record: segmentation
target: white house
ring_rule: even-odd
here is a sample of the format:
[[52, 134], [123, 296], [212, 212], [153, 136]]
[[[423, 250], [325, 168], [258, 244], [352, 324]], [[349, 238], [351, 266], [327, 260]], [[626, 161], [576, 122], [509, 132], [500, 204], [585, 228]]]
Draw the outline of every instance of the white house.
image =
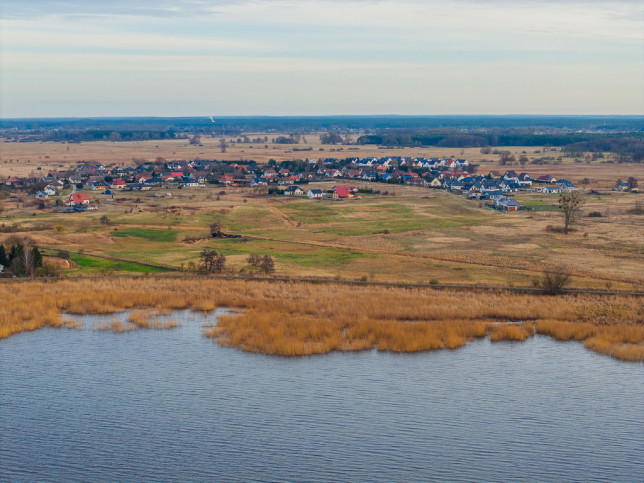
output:
[[298, 186], [290, 186], [284, 190], [283, 194], [287, 196], [302, 196], [304, 195], [304, 191]]

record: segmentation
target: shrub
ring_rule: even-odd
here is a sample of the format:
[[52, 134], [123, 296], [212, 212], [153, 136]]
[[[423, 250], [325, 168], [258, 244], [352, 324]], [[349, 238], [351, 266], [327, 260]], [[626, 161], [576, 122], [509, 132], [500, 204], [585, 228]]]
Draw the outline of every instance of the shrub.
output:
[[545, 295], [557, 295], [563, 293], [565, 287], [570, 281], [571, 274], [565, 266], [556, 266], [545, 271], [541, 282], [541, 286]]

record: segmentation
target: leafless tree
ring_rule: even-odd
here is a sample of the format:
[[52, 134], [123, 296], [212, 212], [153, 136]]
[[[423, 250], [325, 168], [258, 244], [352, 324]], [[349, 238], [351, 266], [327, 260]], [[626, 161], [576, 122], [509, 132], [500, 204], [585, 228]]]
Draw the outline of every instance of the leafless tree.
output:
[[569, 284], [571, 276], [570, 271], [563, 265], [556, 265], [545, 270], [541, 282], [541, 286], [544, 294], [549, 295], [556, 295], [560, 294], [565, 290], [565, 286]]
[[204, 273], [213, 273], [213, 268], [215, 257], [217, 256], [217, 252], [215, 250], [203, 249], [200, 254], [200, 270]]
[[262, 261], [262, 257], [259, 255], [255, 254], [251, 254], [246, 258], [247, 263], [253, 267], [258, 267]]
[[513, 154], [509, 151], [501, 151], [499, 154], [499, 163], [501, 166], [505, 166], [507, 164], [515, 161], [515, 158]]
[[569, 193], [561, 193], [559, 201], [559, 205], [564, 215], [564, 233], [568, 234], [571, 226], [577, 222], [581, 214], [581, 207], [583, 203], [583, 200], [579, 194], [575, 192]]
[[629, 189], [631, 190], [638, 187], [638, 180], [632, 176], [627, 179], [627, 184]]
[[215, 250], [204, 249], [200, 254], [200, 264], [199, 268], [201, 272], [205, 274], [216, 273], [222, 273], [225, 268], [226, 257], [223, 253], [219, 253]]
[[29, 277], [33, 277], [35, 268], [34, 258], [33, 243], [29, 238], [25, 238], [22, 243], [22, 250], [20, 253], [20, 261], [26, 273]]
[[260, 264], [260, 269], [263, 273], [268, 274], [270, 274], [274, 272], [274, 263], [272, 257], [268, 255], [265, 255], [262, 259], [261, 263]]
[[219, 253], [215, 256], [212, 268], [213, 273], [222, 273], [225, 269], [226, 256], [223, 253]]
[[221, 236], [221, 223], [217, 222], [213, 222], [210, 226], [211, 237], [217, 237]]

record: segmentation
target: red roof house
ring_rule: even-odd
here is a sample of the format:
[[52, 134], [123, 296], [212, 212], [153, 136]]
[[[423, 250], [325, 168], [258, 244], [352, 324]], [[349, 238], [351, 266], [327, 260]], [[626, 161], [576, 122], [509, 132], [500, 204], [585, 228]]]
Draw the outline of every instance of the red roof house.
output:
[[86, 193], [73, 193], [65, 200], [64, 204], [67, 206], [72, 206], [86, 204], [90, 203], [89, 195]]

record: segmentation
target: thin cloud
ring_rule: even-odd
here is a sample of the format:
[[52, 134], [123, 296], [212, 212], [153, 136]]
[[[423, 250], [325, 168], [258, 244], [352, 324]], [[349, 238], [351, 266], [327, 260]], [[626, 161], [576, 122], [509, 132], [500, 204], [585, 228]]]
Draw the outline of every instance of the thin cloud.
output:
[[0, 0], [0, 106], [4, 115], [35, 115], [37, 109], [50, 109], [45, 114], [73, 115], [83, 109], [83, 115], [100, 115], [119, 106], [123, 115], [155, 112], [168, 102], [167, 91], [178, 92], [197, 106], [201, 100], [228, 107], [226, 114], [319, 113], [323, 110], [348, 113], [389, 112], [399, 113], [514, 112], [569, 112], [642, 113], [644, 109], [642, 42], [644, 38], [644, 4], [638, 1], [458, 0], [210, 0], [100, 1]]

